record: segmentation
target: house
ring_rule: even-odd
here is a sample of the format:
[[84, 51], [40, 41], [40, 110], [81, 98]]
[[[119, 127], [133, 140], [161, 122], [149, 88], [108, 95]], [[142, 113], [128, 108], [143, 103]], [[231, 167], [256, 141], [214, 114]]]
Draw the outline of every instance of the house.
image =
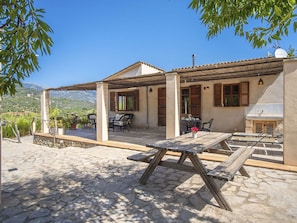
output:
[[[232, 132], [237, 131], [250, 133], [255, 132], [265, 132], [270, 134], [279, 133], [284, 133], [284, 143], [289, 147], [295, 147], [295, 138], [291, 133], [296, 132], [294, 122], [296, 125], [296, 105], [297, 91], [292, 83], [296, 81], [297, 60], [270, 57], [220, 63], [174, 69], [168, 72], [144, 62], [138, 62], [100, 81], [93, 82], [58, 88], [48, 89], [46, 90], [97, 90], [97, 141], [103, 141], [108, 140], [108, 118], [118, 113], [134, 113], [133, 126], [138, 127], [161, 127], [166, 128], [166, 138], [174, 137], [180, 134], [180, 119], [190, 114], [195, 117], [199, 117], [204, 121], [214, 118], [212, 131]], [[291, 157], [297, 157], [297, 150], [292, 148], [289, 153], [284, 152], [284, 156], [289, 160], [288, 164], [293, 163], [297, 165], [296, 160]], [[46, 121], [48, 109], [46, 105], [48, 96], [45, 92], [42, 97], [44, 105], [42, 111], [42, 116]], [[287, 123], [285, 116], [291, 117]]]
[[157, 68], [148, 74], [139, 72], [141, 67], [150, 67], [151, 65], [139, 62], [103, 80], [118, 87], [114, 89], [109, 88], [109, 116], [111, 117], [118, 113], [128, 112], [133, 113], [135, 118], [132, 124], [138, 127], [151, 127], [166, 126], [166, 74], [178, 74], [180, 80], [178, 84], [179, 92], [179, 117], [186, 117], [190, 115], [198, 117], [204, 121], [214, 118], [213, 131], [234, 132], [234, 131], [249, 132], [263, 132], [271, 134], [278, 132], [282, 132], [283, 120], [283, 76], [282, 71], [283, 67], [282, 60], [274, 58], [264, 58], [258, 59], [223, 63], [184, 68], [175, 69], [170, 72], [165, 72]]

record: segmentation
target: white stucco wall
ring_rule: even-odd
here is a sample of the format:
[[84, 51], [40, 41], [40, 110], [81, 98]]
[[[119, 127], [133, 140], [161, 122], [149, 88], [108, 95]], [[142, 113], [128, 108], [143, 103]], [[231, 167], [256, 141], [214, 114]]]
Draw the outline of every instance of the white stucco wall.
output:
[[161, 71], [153, 67], [143, 64], [141, 66], [141, 73], [144, 74], [151, 74], [160, 72]]
[[[138, 128], [157, 127], [158, 123], [158, 118], [157, 114], [158, 108], [158, 103], [157, 99], [158, 95], [158, 90], [156, 86], [151, 87], [148, 87], [148, 93], [146, 87], [141, 87], [137, 88], [139, 91], [139, 111], [123, 111], [113, 112], [109, 110], [109, 117], [114, 117], [116, 113], [129, 113], [134, 114], [133, 121], [133, 126]], [[122, 89], [121, 92], [126, 91], [131, 91], [128, 89]], [[149, 88], [152, 88], [152, 92], [149, 92]]]
[[292, 165], [297, 166], [297, 148], [296, 144], [297, 128], [296, 129], [297, 123], [297, 91], [296, 87], [297, 79], [297, 59], [289, 60], [284, 62], [284, 71], [285, 75], [284, 80], [284, 108], [285, 115], [284, 122], [284, 163], [288, 165]]
[[[283, 104], [282, 82], [283, 80], [283, 75], [273, 75], [269, 76], [260, 76], [264, 82], [264, 86], [259, 86], [258, 83], [259, 77], [234, 79], [220, 80], [215, 81], [183, 83], [179, 87], [189, 87], [190, 85], [201, 84], [201, 100], [202, 106], [201, 115], [202, 121], [207, 121], [212, 118], [214, 118], [212, 129], [212, 131], [224, 131], [228, 132], [241, 131], [245, 131], [245, 122], [246, 116], [253, 107], [259, 103], [266, 105], [270, 105], [272, 103]], [[244, 107], [214, 107], [214, 99], [213, 92], [214, 94], [213, 84], [218, 83], [227, 84], [244, 82], [245, 81], [249, 81], [249, 98], [250, 106]], [[146, 87], [139, 88], [139, 106], [140, 110], [136, 112], [126, 112], [129, 113], [133, 113], [134, 115], [133, 125], [136, 127], [146, 128], [148, 123], [148, 127], [158, 127], [158, 88], [165, 87], [165, 85], [159, 85], [157, 86], [148, 86], [148, 122], [147, 121]], [[115, 114], [110, 112], [109, 116], [113, 116]], [[149, 91], [151, 87], [152, 92]]]
[[160, 72], [161, 71], [150, 66], [143, 64], [140, 65], [140, 66], [125, 72], [125, 73], [121, 75], [121, 78], [132, 77], [138, 76], [140, 75], [151, 74]]
[[121, 78], [130, 77], [134, 77], [140, 75], [141, 75], [141, 67], [137, 67], [135, 68], [130, 70], [126, 72], [122, 75], [121, 74]]
[[[212, 81], [202, 82], [202, 120], [205, 121], [209, 120], [210, 118], [214, 118], [212, 129], [214, 131], [225, 131], [229, 132], [240, 131], [245, 131], [245, 120], [248, 113], [253, 107], [259, 103], [264, 104], [268, 104], [273, 103], [282, 104], [283, 102], [282, 84], [283, 79], [283, 75], [270, 75], [268, 76], [261, 76], [262, 80], [264, 81], [264, 85], [260, 86], [258, 85], [259, 77], [246, 78], [232, 79]], [[215, 83], [230, 84], [243, 82], [248, 80], [249, 84], [249, 106], [239, 107], [214, 107], [213, 86]]]

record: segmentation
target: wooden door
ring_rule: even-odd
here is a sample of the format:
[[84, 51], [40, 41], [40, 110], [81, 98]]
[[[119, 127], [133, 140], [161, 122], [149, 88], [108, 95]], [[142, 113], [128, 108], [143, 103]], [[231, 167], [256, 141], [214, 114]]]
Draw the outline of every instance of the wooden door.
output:
[[158, 88], [158, 126], [166, 126], [166, 88]]
[[275, 127], [276, 129], [277, 123], [276, 121], [254, 121], [254, 126], [253, 131], [254, 133], [269, 134], [273, 135], [274, 131]]
[[195, 86], [190, 86], [190, 112], [193, 117], [197, 117], [201, 118], [201, 85], [193, 85]]

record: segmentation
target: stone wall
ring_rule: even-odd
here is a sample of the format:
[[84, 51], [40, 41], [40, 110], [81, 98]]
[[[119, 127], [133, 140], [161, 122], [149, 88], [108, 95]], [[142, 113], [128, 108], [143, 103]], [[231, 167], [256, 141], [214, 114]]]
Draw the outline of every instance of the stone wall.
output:
[[50, 147], [55, 148], [75, 147], [86, 148], [88, 148], [96, 146], [96, 144], [82, 140], [75, 139], [71, 138], [68, 139], [64, 136], [54, 136], [47, 134], [34, 134], [33, 143], [36, 144]]

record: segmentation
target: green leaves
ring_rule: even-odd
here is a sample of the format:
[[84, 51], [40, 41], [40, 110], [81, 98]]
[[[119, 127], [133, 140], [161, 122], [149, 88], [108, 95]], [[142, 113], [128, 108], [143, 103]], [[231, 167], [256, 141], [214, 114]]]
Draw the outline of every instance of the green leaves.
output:
[[[234, 35], [243, 36], [252, 44], [254, 48], [259, 48], [264, 46], [269, 42], [276, 40], [280, 40], [282, 36], [286, 36], [289, 35], [289, 29], [292, 25], [295, 33], [297, 30], [296, 12], [297, 5], [296, 0], [273, 0], [261, 1], [231, 0], [226, 0], [222, 1], [218, 0], [193, 0], [189, 5], [190, 8], [194, 9], [201, 14], [201, 21], [208, 29], [207, 37], [210, 38], [216, 36], [227, 27], [234, 27]], [[264, 27], [254, 27], [253, 29], [248, 25], [250, 21], [259, 21]]]
[[53, 44], [50, 34], [54, 31], [42, 20], [44, 12], [44, 9], [34, 9], [34, 0], [1, 0], [0, 17], [0, 42], [1, 46], [0, 57], [0, 62], [2, 65], [0, 80], [0, 97], [4, 94], [10, 94], [12, 95], [16, 93], [16, 86], [21, 84], [22, 80], [26, 77], [30, 76], [31, 73], [39, 69], [38, 59], [36, 55], [50, 54], [50, 49]]

